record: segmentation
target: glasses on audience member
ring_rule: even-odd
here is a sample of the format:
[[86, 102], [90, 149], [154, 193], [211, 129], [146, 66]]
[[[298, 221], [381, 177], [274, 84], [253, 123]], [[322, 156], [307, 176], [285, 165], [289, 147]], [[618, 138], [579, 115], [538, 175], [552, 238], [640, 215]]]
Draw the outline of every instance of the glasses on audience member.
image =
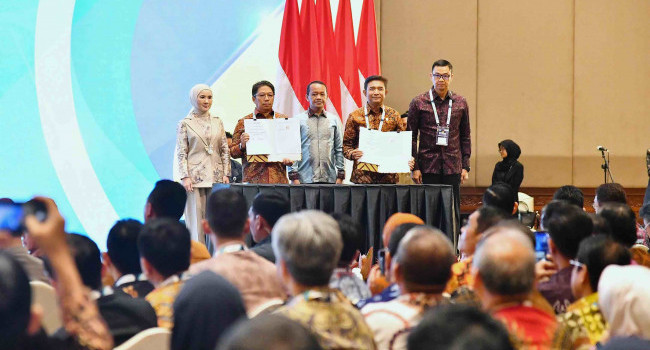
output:
[[579, 270], [581, 270], [585, 265], [585, 264], [578, 262], [580, 261], [574, 260], [573, 259], [569, 261], [570, 265], [574, 266], [575, 267]]
[[449, 80], [451, 76], [446, 74], [443, 75], [439, 74], [433, 74], [434, 79], [437, 80], [441, 79], [441, 78], [446, 81], [448, 81]]

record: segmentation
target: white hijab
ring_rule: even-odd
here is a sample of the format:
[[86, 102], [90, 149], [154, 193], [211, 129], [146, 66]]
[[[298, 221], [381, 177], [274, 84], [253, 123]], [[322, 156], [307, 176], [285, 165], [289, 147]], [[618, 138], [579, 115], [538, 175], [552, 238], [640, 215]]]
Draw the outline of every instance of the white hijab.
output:
[[599, 305], [606, 320], [609, 324], [609, 332], [612, 337], [621, 336], [637, 336], [644, 339], [650, 339], [650, 269], [646, 267], [637, 265], [620, 266], [616, 265], [610, 265], [602, 272], [598, 286]]
[[190, 114], [200, 114], [199, 112], [200, 110], [198, 106], [198, 97], [201, 92], [202, 91], [207, 90], [212, 91], [210, 87], [208, 85], [204, 84], [198, 84], [191, 88], [189, 95], [190, 95], [190, 101], [193, 108], [190, 112]]

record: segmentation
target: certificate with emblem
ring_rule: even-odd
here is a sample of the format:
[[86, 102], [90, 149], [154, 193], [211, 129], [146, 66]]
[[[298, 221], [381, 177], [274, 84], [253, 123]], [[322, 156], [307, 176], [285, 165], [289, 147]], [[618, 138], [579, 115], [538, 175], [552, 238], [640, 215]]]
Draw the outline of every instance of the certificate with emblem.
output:
[[391, 132], [382, 132], [375, 130], [369, 130], [365, 128], [360, 128], [359, 139], [359, 149], [363, 152], [363, 156], [359, 159], [360, 169], [375, 171], [381, 173], [406, 173], [410, 172], [408, 162], [411, 158], [411, 131]]
[[244, 124], [245, 132], [249, 134], [250, 138], [246, 145], [247, 156], [259, 156], [254, 158], [260, 161], [279, 162], [286, 158], [292, 160], [301, 160], [301, 148], [300, 125], [298, 119], [288, 118], [286, 119], [245, 119]]

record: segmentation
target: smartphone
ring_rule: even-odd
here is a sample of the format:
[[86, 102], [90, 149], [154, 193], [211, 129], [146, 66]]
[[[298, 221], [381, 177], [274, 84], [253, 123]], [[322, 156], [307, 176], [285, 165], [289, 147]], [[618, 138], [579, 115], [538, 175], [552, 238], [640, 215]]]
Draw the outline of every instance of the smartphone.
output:
[[386, 250], [385, 248], [383, 249], [378, 250], [378, 266], [379, 264], [381, 274], [384, 276], [386, 275], [385, 270], [385, 254]]
[[549, 234], [545, 231], [536, 231], [535, 234], [535, 250], [536, 260], [539, 261], [545, 259], [548, 252], [548, 240]]
[[10, 231], [13, 235], [18, 236], [22, 235], [23, 231], [25, 230], [24, 221], [25, 216], [32, 215], [36, 217], [40, 221], [44, 221], [47, 215], [45, 203], [37, 200], [30, 200], [30, 201], [23, 203], [0, 202], [0, 229], [3, 230]]
[[2, 202], [0, 205], [0, 230], [10, 231], [13, 233], [18, 232], [22, 232], [22, 223], [24, 215], [23, 207], [23, 203], [12, 203]]

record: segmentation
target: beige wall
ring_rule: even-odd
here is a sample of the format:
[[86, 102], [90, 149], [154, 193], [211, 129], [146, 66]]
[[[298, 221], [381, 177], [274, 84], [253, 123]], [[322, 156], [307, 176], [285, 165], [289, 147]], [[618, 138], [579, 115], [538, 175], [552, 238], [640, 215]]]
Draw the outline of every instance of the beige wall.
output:
[[445, 57], [455, 65], [452, 89], [468, 98], [472, 123], [472, 169], [469, 185], [483, 186], [489, 185], [494, 164], [498, 161], [497, 142], [509, 137], [521, 145], [525, 176], [523, 187], [555, 187], [566, 184], [588, 187], [596, 186], [602, 182], [601, 158], [595, 147], [602, 144], [611, 149], [611, 164], [615, 180], [628, 187], [645, 187], [647, 180], [645, 169], [645, 149], [650, 148], [650, 11], [650, 1], [564, 0], [535, 1], [509, 0], [427, 0], [409, 1], [381, 0], [378, 6], [382, 67], [383, 74], [390, 80], [387, 104], [405, 112], [412, 97], [430, 87], [428, 76], [432, 61]]

